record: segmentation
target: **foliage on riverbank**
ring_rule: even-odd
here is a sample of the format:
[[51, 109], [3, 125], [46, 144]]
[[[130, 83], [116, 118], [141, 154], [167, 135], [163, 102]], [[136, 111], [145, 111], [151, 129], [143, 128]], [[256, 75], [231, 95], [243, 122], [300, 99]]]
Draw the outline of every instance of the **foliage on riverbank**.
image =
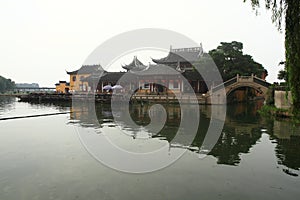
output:
[[[300, 39], [299, 35], [300, 31], [300, 18], [299, 14], [300, 10], [300, 0], [282, 0], [278, 1], [274, 0], [265, 0], [265, 5], [268, 10], [272, 10], [272, 21], [275, 22], [279, 30], [281, 30], [283, 24], [285, 24], [285, 47], [286, 59], [285, 66], [287, 74], [286, 74], [291, 92], [292, 93], [293, 107], [294, 107], [293, 112], [294, 115], [300, 116], [300, 55]], [[251, 0], [252, 6], [254, 8], [259, 8], [261, 1], [257, 0]], [[242, 0], [245, 2], [248, 0]], [[284, 21], [285, 23], [281, 23]]]
[[5, 93], [3, 92], [11, 91], [15, 88], [15, 84], [11, 79], [7, 79], [1, 76], [0, 77], [0, 93]]
[[269, 105], [265, 105], [258, 111], [259, 113], [260, 114], [264, 116], [273, 116], [283, 118], [288, 118], [293, 117], [293, 116], [290, 111], [291, 110], [285, 109], [276, 108], [275, 106]]
[[258, 112], [261, 116], [269, 118], [274, 118], [278, 120], [287, 120], [294, 124], [295, 126], [299, 126], [300, 124], [300, 116], [293, 114], [295, 113], [291, 110], [293, 109], [283, 109], [277, 108], [273, 105], [264, 105]]

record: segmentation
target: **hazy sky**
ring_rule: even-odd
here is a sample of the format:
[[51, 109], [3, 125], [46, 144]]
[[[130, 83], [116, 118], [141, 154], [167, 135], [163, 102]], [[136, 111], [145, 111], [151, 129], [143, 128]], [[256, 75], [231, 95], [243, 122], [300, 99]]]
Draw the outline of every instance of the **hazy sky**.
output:
[[[140, 0], [86, 0], [82, 1], [70, 0], [0, 0], [0, 75], [13, 79], [16, 83], [26, 82], [30, 83], [36, 82], [43, 86], [54, 87], [54, 84], [60, 80], [69, 80], [65, 70], [71, 71], [79, 68], [90, 53], [103, 42], [111, 37], [126, 31], [141, 28], [160, 28], [172, 30], [185, 35], [197, 42], [202, 42], [205, 52], [215, 48], [221, 42], [241, 41], [244, 45], [244, 52], [251, 55], [269, 71], [268, 82], [277, 81], [277, 73], [282, 67], [278, 66], [279, 61], [284, 60], [284, 34], [278, 32], [275, 26], [271, 21], [270, 12], [262, 8], [257, 17], [252, 9], [249, 2], [245, 3], [241, 0], [159, 0], [144, 1]], [[146, 64], [149, 60], [143, 60]], [[153, 54], [149, 56], [156, 58]]]

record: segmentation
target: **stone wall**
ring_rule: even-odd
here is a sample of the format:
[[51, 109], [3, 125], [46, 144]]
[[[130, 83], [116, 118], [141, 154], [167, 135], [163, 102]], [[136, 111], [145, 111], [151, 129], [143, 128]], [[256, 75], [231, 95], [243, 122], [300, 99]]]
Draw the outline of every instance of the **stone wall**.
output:
[[292, 104], [292, 98], [291, 93], [289, 90], [288, 95], [286, 95], [286, 91], [275, 91], [274, 97], [275, 103], [276, 108], [287, 109], [291, 108]]

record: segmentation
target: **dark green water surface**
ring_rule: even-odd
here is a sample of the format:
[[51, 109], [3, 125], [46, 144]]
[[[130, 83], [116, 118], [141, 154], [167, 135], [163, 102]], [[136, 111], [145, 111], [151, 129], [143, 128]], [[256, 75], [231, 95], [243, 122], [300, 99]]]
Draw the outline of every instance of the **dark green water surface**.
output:
[[[121, 134], [117, 131], [121, 128], [115, 122], [110, 106], [98, 104], [94, 107], [83, 103], [76, 105], [65, 103], [57, 104], [38, 104], [19, 102], [14, 98], [0, 97], [0, 118], [71, 111], [71, 114], [0, 121], [0, 200], [69, 199], [164, 199], [275, 199], [300, 199], [300, 127], [289, 122], [260, 117], [257, 111], [262, 104], [260, 103], [229, 105], [223, 130], [213, 150], [203, 159], [199, 159], [199, 151], [210, 122], [210, 106], [200, 106], [200, 120], [198, 132], [192, 144], [188, 146], [178, 143], [172, 144], [172, 140], [175, 136], [179, 126], [181, 117], [180, 107], [176, 105], [165, 106], [167, 115], [167, 122], [161, 131], [155, 135], [150, 135], [144, 127], [151, 122], [148, 113], [150, 105], [134, 105], [130, 107], [131, 117], [141, 128], [133, 130], [124, 123], [122, 127], [128, 134]], [[96, 137], [109, 137], [115, 144], [128, 151], [137, 152], [147, 152], [163, 145], [169, 145], [171, 155], [173, 151], [186, 151], [183, 156], [173, 164], [163, 169], [151, 173], [139, 174], [124, 173], [107, 167], [96, 159], [87, 151], [78, 135], [78, 129], [83, 134], [91, 134]], [[96, 118], [91, 114], [91, 110], [96, 110]]]

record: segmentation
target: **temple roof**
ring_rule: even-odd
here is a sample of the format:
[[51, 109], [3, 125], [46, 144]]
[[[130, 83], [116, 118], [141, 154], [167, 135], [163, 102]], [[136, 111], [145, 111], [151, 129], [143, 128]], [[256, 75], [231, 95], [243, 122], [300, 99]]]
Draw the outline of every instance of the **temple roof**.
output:
[[105, 74], [100, 78], [100, 81], [107, 81], [116, 82], [126, 73], [124, 72], [109, 72]]
[[136, 57], [135, 55], [133, 61], [129, 64], [121, 67], [127, 70], [127, 71], [132, 70], [137, 71], [144, 70], [146, 67], [142, 62], [137, 59], [137, 55]]
[[88, 82], [92, 81], [90, 82], [107, 81], [116, 82], [126, 73], [124, 72], [106, 72], [106, 71], [103, 73], [95, 73], [90, 75], [90, 76], [82, 78], [81, 82], [82, 81], [86, 81]]
[[145, 70], [139, 71], [130, 71], [130, 72], [139, 76], [159, 75], [163, 76], [166, 75], [179, 75], [181, 72], [178, 71], [165, 65], [161, 64], [156, 64], [154, 65], [149, 65]]
[[200, 80], [202, 81], [203, 79], [201, 75], [200, 76], [199, 72], [195, 71], [184, 71], [182, 75], [188, 80], [194, 80], [192, 81]]
[[89, 74], [96, 73], [101, 71], [103, 72], [104, 70], [101, 65], [84, 65], [79, 69], [74, 71], [68, 72], [66, 73], [70, 75], [81, 74]]
[[200, 47], [185, 48], [175, 49], [170, 49], [170, 51], [167, 57], [159, 59], [153, 59], [152, 58], [153, 62], [160, 64], [172, 64], [180, 62], [190, 62], [192, 63], [199, 60], [201, 55], [203, 54], [203, 50], [201, 44]]
[[59, 83], [54, 84], [57, 86], [61, 84], [66, 84], [64, 85], [69, 86], [69, 82], [63, 81], [59, 81]]

